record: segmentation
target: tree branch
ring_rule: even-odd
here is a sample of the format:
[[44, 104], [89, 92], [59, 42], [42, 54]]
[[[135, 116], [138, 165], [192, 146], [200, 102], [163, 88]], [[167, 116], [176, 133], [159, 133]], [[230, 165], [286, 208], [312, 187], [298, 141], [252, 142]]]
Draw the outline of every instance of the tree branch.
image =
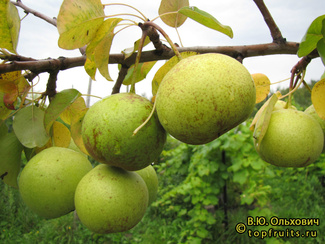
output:
[[286, 42], [286, 39], [284, 38], [283, 37], [280, 30], [274, 20], [271, 14], [265, 4], [263, 0], [253, 0], [259, 9], [264, 18], [265, 21], [271, 33], [272, 38], [274, 43], [281, 44]]
[[16, 6], [17, 6], [23, 9], [26, 14], [28, 14], [30, 13], [39, 18], [40, 18], [53, 25], [56, 27], [57, 25], [57, 21], [55, 17], [51, 18], [43, 14], [28, 7], [21, 2], [21, 0], [17, 0], [16, 2], [12, 1], [10, 2], [12, 3]]
[[[236, 46], [212, 46], [182, 47], [178, 48], [179, 52], [191, 51], [201, 53], [222, 53], [236, 58], [239, 56], [243, 58], [279, 54], [296, 54], [300, 43], [294, 42], [287, 42], [284, 44], [271, 43]], [[0, 66], [0, 74], [12, 71], [23, 70], [29, 70], [36, 74], [44, 72], [48, 72], [55, 69], [64, 70], [76, 67], [83, 66], [86, 60], [86, 56], [72, 57], [66, 58], [62, 57], [57, 59], [50, 59], [38, 60], [32, 59], [18, 55], [11, 55], [2, 59], [11, 61], [13, 62], [2, 64]], [[172, 50], [166, 50], [158, 55], [155, 50], [142, 52], [140, 62], [144, 62], [161, 60], [165, 60], [169, 59], [175, 55]], [[109, 64], [114, 64], [119, 63], [130, 67], [135, 62], [136, 52], [128, 58], [126, 60], [123, 54], [111, 54], [109, 60]], [[310, 55], [310, 58], [318, 57], [317, 51]]]

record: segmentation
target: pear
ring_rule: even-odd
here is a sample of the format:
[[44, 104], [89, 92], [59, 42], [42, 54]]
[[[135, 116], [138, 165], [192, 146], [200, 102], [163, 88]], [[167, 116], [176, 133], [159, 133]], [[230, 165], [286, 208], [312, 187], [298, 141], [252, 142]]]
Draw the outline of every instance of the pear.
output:
[[158, 89], [156, 99], [156, 108], [159, 119], [162, 125], [169, 134], [181, 141], [190, 144], [205, 144], [217, 138], [246, 120], [250, 115], [254, 109], [256, 98], [256, 90], [252, 77], [246, 68], [238, 61], [228, 56], [221, 54], [210, 53], [191, 56], [180, 61], [165, 75]]
[[144, 181], [141, 176], [134, 172], [124, 170], [120, 168], [104, 164], [100, 164], [83, 177], [76, 189], [75, 198], [76, 211], [81, 222], [91, 231], [102, 234], [107, 233], [113, 233], [126, 231], [132, 228], [140, 222], [146, 211], [148, 203], [148, 190]]
[[[324, 136], [325, 137], [325, 120], [321, 119], [317, 113], [313, 105], [311, 105], [305, 110], [305, 114], [306, 113], [310, 115], [315, 119], [317, 120], [317, 121], [320, 125], [323, 131], [324, 135]], [[325, 141], [324, 141], [324, 145], [323, 152], [325, 151]], [[324, 138], [324, 140], [325, 140], [325, 138]]]
[[324, 136], [321, 128], [318, 122], [309, 115], [303, 112], [292, 109], [283, 109], [272, 112], [268, 127], [260, 145], [255, 144], [257, 151], [263, 160], [273, 165], [283, 167], [304, 167], [309, 165], [315, 161], [320, 155], [322, 151], [324, 142]]
[[112, 95], [101, 100], [96, 103], [87, 111], [82, 124], [82, 137], [86, 148], [89, 154], [96, 160], [100, 162], [132, 171], [139, 170], [148, 166], [152, 162], [156, 160], [162, 151], [166, 140], [166, 132], [161, 125], [155, 112], [143, 129], [140, 129], [136, 135], [132, 134], [148, 117], [152, 110], [153, 106], [151, 102], [145, 98], [133, 93], [121, 93]]
[[35, 155], [26, 165], [22, 171], [19, 180], [19, 190], [24, 203], [33, 211], [40, 216], [49, 219], [56, 218], [66, 214], [74, 210], [74, 194], [77, 186], [82, 177], [92, 169], [91, 163], [80, 153], [67, 148], [57, 147], [50, 147]]
[[134, 171], [139, 174], [145, 182], [149, 193], [148, 206], [157, 199], [158, 187], [158, 178], [155, 170], [153, 166], [151, 165], [150, 165], [145, 168], [137, 171]]
[[[288, 103], [282, 100], [278, 100], [275, 105], [273, 109], [273, 111], [284, 109], [286, 109], [287, 104]], [[290, 104], [288, 108], [288, 109], [292, 109], [296, 110], [298, 109], [294, 106]]]

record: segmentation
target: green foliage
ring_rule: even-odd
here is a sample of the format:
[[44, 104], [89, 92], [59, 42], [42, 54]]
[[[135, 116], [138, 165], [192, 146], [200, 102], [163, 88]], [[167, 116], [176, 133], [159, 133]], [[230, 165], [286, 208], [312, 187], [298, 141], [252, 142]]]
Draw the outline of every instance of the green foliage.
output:
[[325, 66], [325, 59], [324, 61], [325, 53], [325, 44], [324, 40], [325, 40], [324, 36], [325, 32], [325, 15], [323, 15], [318, 17], [312, 22], [307, 31], [301, 42], [301, 44], [299, 47], [298, 54], [299, 58], [307, 55], [317, 48], [319, 54]]
[[233, 38], [233, 33], [232, 29], [228, 26], [221, 24], [218, 20], [208, 13], [196, 7], [182, 7], [178, 12], [205, 26], [212, 29], [220, 32], [230, 37], [231, 38]]
[[[160, 187], [160, 196], [153, 206], [160, 214], [177, 226], [180, 226], [180, 235], [179, 242], [199, 243], [204, 240], [214, 241], [217, 239], [216, 232], [216, 226], [225, 230], [223, 223], [222, 209], [226, 207], [225, 204], [229, 206], [249, 205], [253, 204], [261, 208], [265, 207], [268, 203], [268, 194], [271, 186], [263, 184], [263, 178], [267, 176], [272, 176], [272, 172], [268, 170], [266, 165], [259, 157], [255, 151], [252, 139], [252, 134], [247, 125], [243, 124], [212, 142], [205, 145], [193, 146], [181, 143], [175, 148], [161, 155], [166, 160], [155, 167], [161, 176]], [[225, 203], [223, 197], [225, 186], [228, 186], [238, 196], [230, 196], [231, 203]]]

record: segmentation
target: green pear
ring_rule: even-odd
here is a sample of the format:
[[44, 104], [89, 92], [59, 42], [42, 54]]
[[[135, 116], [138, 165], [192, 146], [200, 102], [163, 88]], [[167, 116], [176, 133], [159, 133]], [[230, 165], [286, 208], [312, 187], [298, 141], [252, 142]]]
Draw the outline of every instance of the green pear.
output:
[[[282, 100], [278, 100], [275, 105], [273, 109], [273, 111], [284, 109], [286, 109], [287, 102], [286, 102]], [[290, 109], [292, 109], [297, 110], [295, 106], [291, 105], [287, 108]]]
[[13, 131], [9, 133], [7, 127], [4, 123], [1, 125], [0, 140], [0, 153], [1, 157], [0, 164], [0, 179], [2, 179], [4, 183], [15, 188], [18, 188], [17, 178], [19, 174], [21, 167], [21, 156], [23, 148], [22, 144], [19, 141]]
[[321, 119], [317, 113], [313, 105], [311, 105], [305, 110], [305, 114], [306, 113], [312, 116], [313, 118], [317, 120], [321, 127], [324, 133], [325, 133], [325, 120]]
[[87, 111], [82, 124], [82, 137], [86, 148], [89, 154], [95, 159], [100, 162], [132, 171], [139, 170], [148, 166], [152, 162], [156, 160], [162, 151], [166, 140], [166, 133], [159, 121], [155, 112], [144, 128], [139, 130], [137, 134], [133, 135], [133, 133], [148, 117], [152, 110], [153, 106], [149, 100], [133, 93], [121, 93], [112, 95], [101, 100], [96, 103]]
[[149, 195], [149, 197], [148, 206], [157, 199], [158, 187], [158, 178], [155, 170], [153, 166], [151, 165], [150, 165], [145, 168], [137, 171], [134, 171], [139, 174], [145, 182], [148, 189]]
[[323, 131], [324, 135], [324, 144], [323, 153], [325, 150], [325, 120], [321, 119], [317, 113], [313, 105], [311, 105], [305, 110], [305, 114], [306, 113], [312, 116], [313, 118], [317, 120], [321, 127]]
[[273, 165], [283, 167], [304, 167], [309, 165], [315, 161], [320, 155], [322, 151], [324, 142], [324, 136], [321, 128], [318, 122], [309, 115], [301, 111], [290, 109], [283, 109], [272, 112], [268, 127], [266, 131], [265, 135], [259, 145], [255, 144], [257, 151], [263, 160]]
[[90, 230], [96, 233], [113, 233], [126, 231], [132, 228], [140, 222], [146, 211], [148, 204], [148, 189], [143, 179], [137, 173], [124, 170], [123, 169], [105, 164], [100, 164], [83, 177], [77, 187], [75, 195], [75, 201], [76, 211], [81, 222]]
[[75, 209], [74, 202], [74, 195], [77, 185], [83, 176], [92, 169], [92, 165], [82, 154], [68, 148], [56, 147], [50, 147], [35, 155], [26, 165], [22, 171], [19, 180], [19, 189], [22, 199], [28, 207], [38, 215], [48, 219], [59, 217], [68, 213]]
[[215, 139], [238, 125], [247, 119], [254, 109], [256, 98], [256, 91], [254, 82], [248, 70], [238, 61], [228, 56], [221, 54], [209, 53], [189, 57], [181, 60], [165, 75], [158, 89], [156, 100], [156, 108], [159, 119], [162, 125], [169, 134], [181, 141], [190, 144], [205, 144]]

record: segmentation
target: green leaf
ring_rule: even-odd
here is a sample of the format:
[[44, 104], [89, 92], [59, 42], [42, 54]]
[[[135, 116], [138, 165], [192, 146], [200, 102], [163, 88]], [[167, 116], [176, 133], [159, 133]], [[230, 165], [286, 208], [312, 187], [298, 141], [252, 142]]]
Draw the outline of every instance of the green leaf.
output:
[[322, 38], [322, 39], [318, 41], [317, 46], [317, 50], [319, 54], [319, 56], [320, 56], [323, 63], [325, 66], [325, 38]]
[[32, 105], [33, 106], [28, 106], [23, 108], [17, 112], [14, 118], [13, 124], [13, 128], [16, 135], [19, 140], [24, 146], [28, 148], [40, 147], [44, 146], [48, 142], [49, 138], [45, 130], [43, 122], [44, 118], [44, 111], [37, 107]]
[[[162, 65], [156, 73], [152, 81], [152, 94], [155, 96], [158, 90], [158, 88], [161, 82], [164, 77], [169, 71], [172, 68], [179, 62], [179, 59], [175, 56], [172, 57], [172, 58], [167, 61], [164, 65]], [[196, 55], [199, 53], [193, 52], [182, 52], [181, 54], [182, 58], [186, 58], [190, 56]]]
[[201, 10], [196, 7], [182, 7], [178, 12], [205, 26], [220, 32], [230, 37], [231, 38], [233, 38], [233, 32], [231, 28], [229, 26], [223, 25], [216, 19], [213, 16], [206, 12]]
[[[23, 148], [22, 144], [19, 141], [16, 136], [14, 132], [8, 133], [8, 131], [4, 134], [1, 133], [0, 140], [0, 154], [2, 157], [0, 161], [0, 178], [8, 185], [13, 187], [18, 188], [17, 177], [20, 171], [21, 165], [21, 155]], [[0, 127], [6, 127], [4, 124]]]
[[323, 15], [318, 17], [312, 22], [302, 40], [299, 47], [297, 55], [301, 57], [305, 56], [312, 52], [317, 46], [317, 43], [325, 36], [322, 33], [323, 20], [325, 19], [325, 15]]
[[99, 28], [94, 38], [87, 47], [86, 52], [87, 57], [92, 61], [96, 63], [95, 64], [102, 76], [106, 78], [107, 80], [112, 81], [108, 71], [108, 67], [109, 57], [110, 50], [114, 36], [114, 30], [117, 25], [122, 19], [120, 18], [111, 18], [106, 20], [105, 20]]
[[243, 169], [245, 170], [242, 170], [234, 172], [233, 179], [233, 181], [238, 183], [242, 185], [245, 183], [249, 174], [247, 169]]
[[201, 227], [202, 228], [200, 228], [196, 230], [196, 235], [197, 233], [198, 237], [203, 238], [207, 238], [209, 236], [210, 232], [207, 230]]
[[2, 48], [6, 49], [11, 52], [16, 53], [16, 49], [17, 47], [20, 28], [20, 19], [17, 8], [8, 0], [4, 0], [0, 1], [0, 34], [1, 32], [0, 39], [0, 48]]
[[59, 47], [66, 49], [74, 49], [82, 47], [87, 44], [96, 36], [96, 32], [103, 22], [105, 14], [103, 8], [103, 6], [100, 0], [64, 0], [61, 6], [58, 16], [57, 21], [57, 25], [58, 31], [60, 35], [58, 43]]
[[56, 94], [54, 98], [51, 102], [47, 109], [46, 108], [44, 119], [44, 124], [46, 131], [47, 134], [50, 134], [50, 131], [52, 126], [54, 122], [66, 108], [70, 106], [77, 98], [81, 96], [81, 94], [78, 90], [74, 89], [66, 89]]
[[166, 24], [171, 27], [179, 27], [186, 21], [187, 17], [181, 14], [177, 13], [176, 13], [165, 15], [162, 14], [164, 14], [172, 12], [176, 12], [180, 9], [184, 7], [188, 7], [189, 5], [189, 1], [187, 0], [161, 0], [160, 6], [158, 11], [159, 15], [163, 15], [163, 16], [160, 17], [162, 21]]
[[[136, 83], [146, 78], [147, 75], [152, 68], [156, 63], [158, 61], [150, 61], [152, 62], [139, 63], [139, 64], [137, 68], [135, 82]], [[128, 70], [128, 72], [123, 82], [124, 85], [131, 85], [132, 83], [133, 76], [134, 72], [134, 65], [132, 65]]]
[[[140, 39], [135, 42], [134, 41], [134, 46], [129, 48], [124, 49], [122, 52], [124, 54], [124, 58], [126, 59], [130, 57], [134, 52], [138, 50], [140, 42]], [[143, 47], [144, 47], [150, 43], [151, 43], [150, 38], [147, 36], [145, 39]]]

